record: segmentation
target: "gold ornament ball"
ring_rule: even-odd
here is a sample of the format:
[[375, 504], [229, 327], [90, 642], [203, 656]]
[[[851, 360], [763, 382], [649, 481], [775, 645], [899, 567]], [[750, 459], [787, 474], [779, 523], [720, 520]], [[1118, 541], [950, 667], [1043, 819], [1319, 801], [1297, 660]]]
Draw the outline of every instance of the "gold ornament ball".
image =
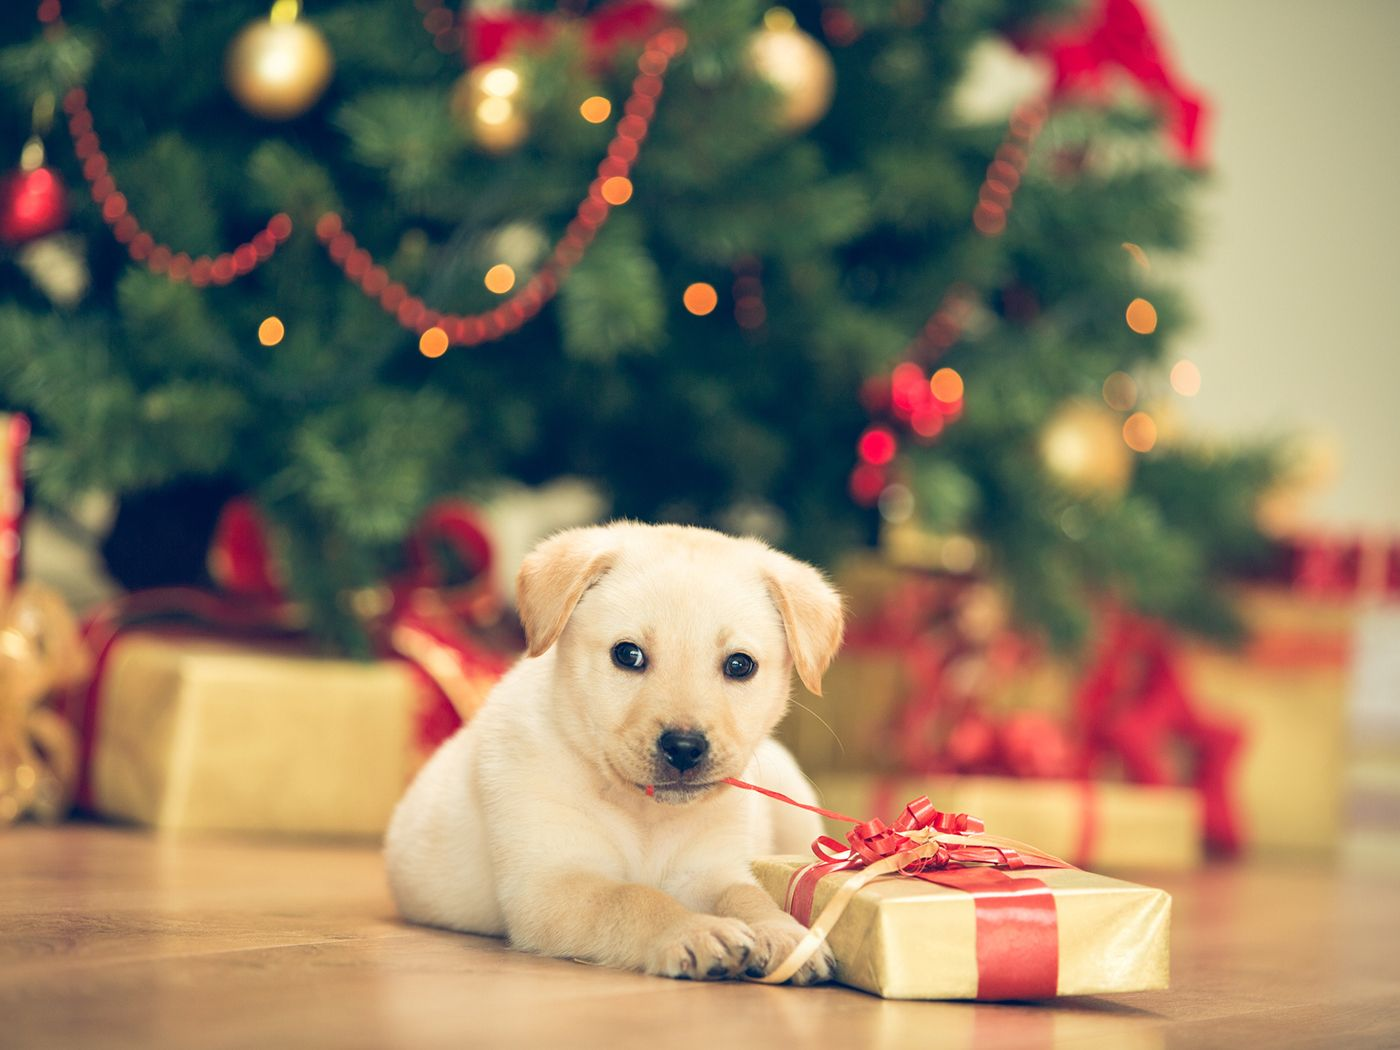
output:
[[1077, 399], [1065, 403], [1054, 413], [1041, 432], [1039, 450], [1043, 465], [1067, 488], [1085, 495], [1121, 495], [1129, 485], [1134, 463], [1133, 454], [1123, 440], [1121, 419], [1119, 415], [1091, 401]]
[[459, 79], [453, 91], [451, 105], [453, 116], [474, 145], [486, 152], [499, 155], [512, 151], [524, 142], [530, 130], [524, 107], [524, 81], [518, 69], [505, 63], [492, 63], [475, 67]]
[[317, 29], [301, 21], [278, 22], [261, 20], [248, 26], [230, 43], [225, 62], [225, 81], [231, 93], [249, 113], [270, 120], [289, 120], [303, 114], [317, 102], [329, 83], [334, 71], [334, 60], [328, 43]]
[[752, 69], [775, 89], [779, 97], [778, 123], [784, 130], [792, 132], [802, 131], [819, 121], [829, 109], [835, 91], [835, 70], [830, 54], [818, 41], [793, 25], [777, 22], [757, 31], [750, 42], [748, 56]]

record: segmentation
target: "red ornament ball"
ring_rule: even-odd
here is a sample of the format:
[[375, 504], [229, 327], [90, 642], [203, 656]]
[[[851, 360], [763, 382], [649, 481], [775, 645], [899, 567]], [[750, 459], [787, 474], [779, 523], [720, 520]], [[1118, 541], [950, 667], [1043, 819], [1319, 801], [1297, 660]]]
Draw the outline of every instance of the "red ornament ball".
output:
[[28, 171], [16, 170], [0, 179], [0, 241], [8, 245], [21, 245], [62, 228], [67, 218], [66, 194], [63, 184], [55, 171], [44, 165]]

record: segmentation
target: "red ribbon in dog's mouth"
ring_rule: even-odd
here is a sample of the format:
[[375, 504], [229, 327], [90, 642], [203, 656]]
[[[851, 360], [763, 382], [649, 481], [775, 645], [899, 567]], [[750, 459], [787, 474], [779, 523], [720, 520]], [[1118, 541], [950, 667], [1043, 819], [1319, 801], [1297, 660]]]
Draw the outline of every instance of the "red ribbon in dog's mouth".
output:
[[[854, 824], [859, 824], [860, 820], [821, 807], [804, 804], [778, 792], [756, 785], [750, 784], [732, 777], [727, 777], [713, 783], [722, 783], [730, 786], [760, 793], [783, 803], [810, 811], [832, 819]], [[639, 785], [643, 789], [648, 798], [655, 798], [658, 784]], [[697, 788], [713, 786], [713, 784], [696, 785], [664, 784], [660, 787], [684, 786]]]

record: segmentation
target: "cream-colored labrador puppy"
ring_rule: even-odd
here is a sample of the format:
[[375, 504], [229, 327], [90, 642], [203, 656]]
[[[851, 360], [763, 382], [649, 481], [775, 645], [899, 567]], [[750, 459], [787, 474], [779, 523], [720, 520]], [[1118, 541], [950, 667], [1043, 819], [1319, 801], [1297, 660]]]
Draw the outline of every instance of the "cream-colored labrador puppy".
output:
[[[442, 746], [421, 771], [394, 814], [385, 844], [389, 880], [400, 912], [412, 921], [475, 933], [507, 936], [519, 949], [677, 977], [712, 978], [766, 973], [784, 958], [805, 931], [754, 883], [748, 862], [767, 852], [803, 853], [820, 830], [814, 815], [720, 783], [723, 777], [742, 777], [812, 803], [812, 791], [790, 754], [768, 736], [788, 706], [792, 667], [813, 692], [841, 642], [841, 600], [816, 570], [754, 541], [698, 528], [621, 523], [566, 531], [543, 542], [527, 557], [520, 572], [518, 602], [529, 653], [501, 680], [475, 718]], [[829, 978], [832, 962], [823, 950], [794, 979], [805, 983]]]

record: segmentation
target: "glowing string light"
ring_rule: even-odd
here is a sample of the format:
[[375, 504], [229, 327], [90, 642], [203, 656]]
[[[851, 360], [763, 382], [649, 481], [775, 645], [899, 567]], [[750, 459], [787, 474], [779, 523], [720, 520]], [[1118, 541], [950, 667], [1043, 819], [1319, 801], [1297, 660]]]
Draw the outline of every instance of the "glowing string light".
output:
[[930, 388], [935, 398], [946, 405], [955, 403], [960, 401], [964, 394], [964, 383], [962, 377], [955, 369], [946, 366], [936, 370], [930, 379]]
[[613, 176], [604, 181], [601, 188], [602, 197], [608, 204], [616, 206], [624, 204], [631, 198], [633, 191], [633, 186], [630, 180], [624, 176]]
[[430, 358], [439, 358], [447, 351], [449, 341], [446, 333], [442, 328], [434, 326], [429, 328], [422, 333], [419, 340], [419, 349], [423, 356]]
[[1170, 371], [1170, 382], [1175, 392], [1184, 397], [1193, 397], [1200, 391], [1201, 383], [1201, 375], [1199, 369], [1193, 362], [1184, 359], [1177, 362]]
[[484, 278], [485, 287], [490, 291], [496, 294], [505, 294], [515, 286], [516, 276], [512, 267], [504, 263], [498, 263], [489, 268]]
[[713, 285], [703, 282], [696, 282], [691, 284], [684, 290], [682, 299], [685, 309], [696, 316], [708, 315], [716, 308], [718, 301], [717, 293]]
[[1125, 312], [1125, 317], [1128, 327], [1137, 334], [1146, 335], [1155, 331], [1158, 321], [1157, 310], [1148, 300], [1141, 298], [1135, 298], [1130, 303]]
[[584, 100], [580, 106], [580, 113], [584, 120], [593, 124], [600, 124], [608, 119], [612, 110], [612, 104], [606, 97], [594, 95]]
[[876, 466], [887, 464], [893, 459], [897, 449], [897, 443], [894, 434], [887, 428], [878, 426], [867, 429], [860, 437], [857, 448], [860, 458], [869, 463]]
[[1123, 426], [1123, 439], [1130, 448], [1139, 453], [1146, 453], [1155, 446], [1157, 439], [1157, 427], [1155, 421], [1147, 413], [1139, 411], [1128, 417]]
[[268, 347], [275, 346], [283, 340], [285, 333], [285, 327], [282, 321], [276, 316], [269, 316], [260, 323], [257, 332], [257, 336], [261, 345]]

